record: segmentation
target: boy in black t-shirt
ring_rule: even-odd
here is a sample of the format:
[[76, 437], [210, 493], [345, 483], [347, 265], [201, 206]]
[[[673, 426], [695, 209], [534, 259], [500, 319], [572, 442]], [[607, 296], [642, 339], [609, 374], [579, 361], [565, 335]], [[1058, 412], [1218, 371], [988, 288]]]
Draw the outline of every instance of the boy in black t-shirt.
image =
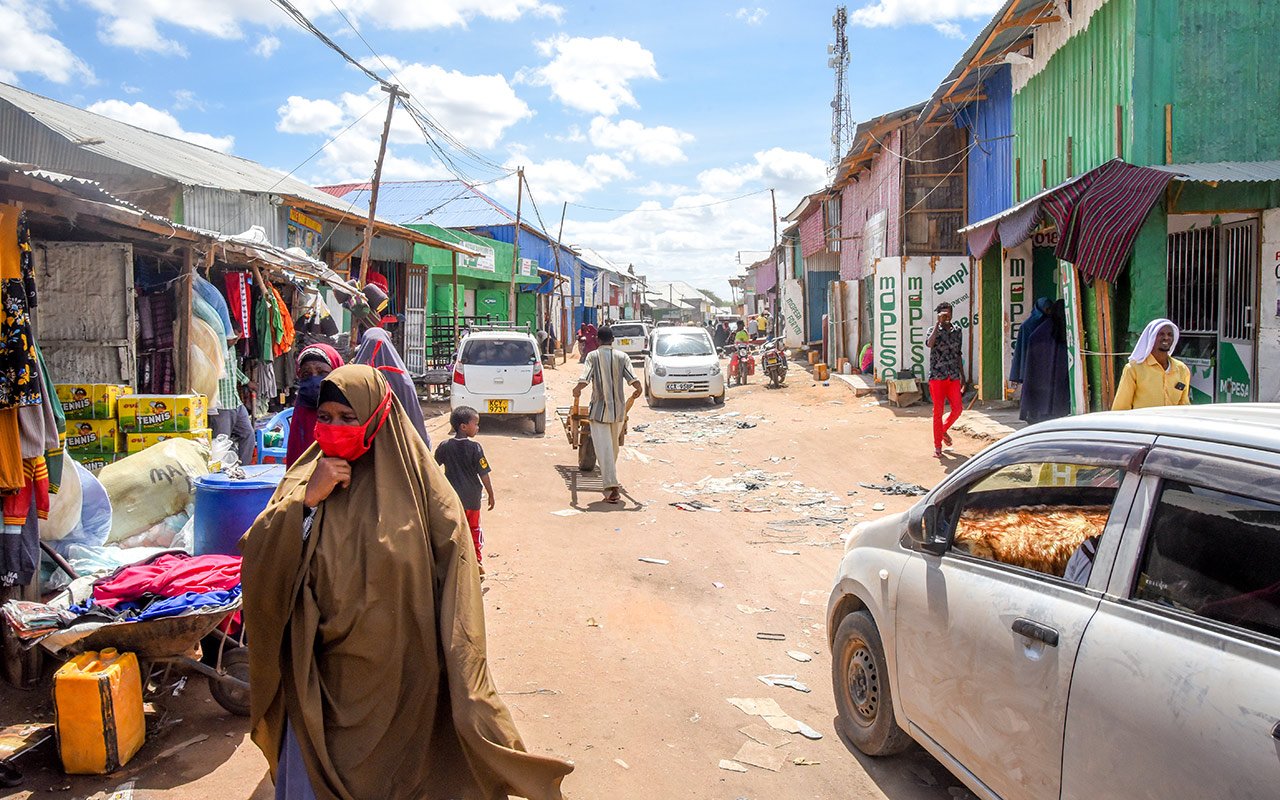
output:
[[450, 424], [455, 436], [439, 444], [435, 451], [434, 460], [444, 468], [446, 476], [461, 499], [474, 543], [480, 575], [486, 574], [482, 563], [483, 533], [480, 523], [481, 485], [488, 494], [488, 510], [495, 508], [495, 497], [489, 476], [490, 468], [481, 445], [473, 439], [479, 431], [479, 414], [475, 409], [467, 406], [461, 406], [451, 412]]

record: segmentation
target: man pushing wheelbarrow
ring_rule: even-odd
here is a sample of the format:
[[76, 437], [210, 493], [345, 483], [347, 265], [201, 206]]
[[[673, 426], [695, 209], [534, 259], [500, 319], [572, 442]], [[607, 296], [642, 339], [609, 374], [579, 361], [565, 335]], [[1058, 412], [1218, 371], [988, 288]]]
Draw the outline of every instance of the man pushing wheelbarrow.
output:
[[[642, 386], [633, 371], [629, 355], [613, 347], [614, 334], [611, 328], [606, 326], [598, 330], [599, 347], [587, 355], [582, 374], [573, 391], [575, 414], [583, 388], [590, 384], [592, 389], [588, 413], [591, 442], [600, 465], [605, 501], [613, 505], [621, 502], [616, 466], [618, 455], [626, 427], [627, 414], [631, 406], [641, 394]], [[629, 384], [633, 392], [628, 397], [625, 390]]]

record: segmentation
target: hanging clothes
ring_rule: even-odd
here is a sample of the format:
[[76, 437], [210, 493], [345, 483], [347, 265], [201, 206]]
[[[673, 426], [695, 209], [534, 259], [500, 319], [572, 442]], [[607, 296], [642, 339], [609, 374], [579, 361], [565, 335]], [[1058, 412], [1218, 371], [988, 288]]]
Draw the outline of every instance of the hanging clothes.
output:
[[19, 247], [19, 211], [12, 206], [0, 205], [0, 407], [38, 405], [41, 401], [42, 389], [38, 375], [27, 285], [23, 272], [23, 252]]
[[1047, 297], [1041, 297], [1036, 300], [1031, 313], [1026, 321], [1020, 326], [1018, 336], [1015, 340], [1008, 379], [1015, 383], [1022, 383], [1024, 379], [1024, 373], [1027, 354], [1027, 343], [1031, 333], [1047, 319], [1052, 303]]
[[224, 273], [224, 281], [228, 302], [228, 310], [233, 319], [233, 323], [242, 338], [247, 339], [252, 336], [252, 300], [249, 281], [249, 273], [241, 271]]
[[[26, 586], [31, 583], [39, 563], [40, 554], [36, 497], [33, 492], [25, 494], [27, 505], [25, 510], [14, 509], [14, 519], [21, 517], [22, 521], [11, 528], [6, 516], [3, 531], [0, 535], [0, 587]], [[9, 505], [6, 501], [6, 515]]]
[[292, 351], [296, 335], [291, 314], [281, 295], [274, 285], [268, 283], [267, 287], [271, 294], [275, 309], [273, 321], [278, 317], [279, 325], [279, 332], [274, 342], [274, 355], [278, 357]]
[[1059, 300], [1048, 304], [1043, 310], [1043, 319], [1026, 335], [1023, 353], [1022, 375], [1023, 379], [1020, 412], [1020, 418], [1031, 424], [1066, 416], [1071, 413], [1067, 346], [1065, 330], [1065, 309], [1063, 301]]
[[420, 402], [406, 365], [391, 340], [390, 334], [382, 328], [371, 328], [362, 335], [360, 345], [353, 359], [353, 363], [370, 365], [381, 371], [402, 405], [413, 426], [429, 449], [431, 445], [430, 437], [426, 430]]

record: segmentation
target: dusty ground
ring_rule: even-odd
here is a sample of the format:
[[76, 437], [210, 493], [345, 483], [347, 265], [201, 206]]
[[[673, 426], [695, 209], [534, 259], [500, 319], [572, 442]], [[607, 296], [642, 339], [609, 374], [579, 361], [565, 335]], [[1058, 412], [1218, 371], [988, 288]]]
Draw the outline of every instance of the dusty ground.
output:
[[[544, 437], [533, 437], [526, 421], [484, 419], [480, 439], [493, 466], [498, 509], [486, 513], [489, 654], [494, 676], [530, 749], [571, 758], [577, 767], [564, 785], [571, 798], [876, 798], [930, 800], [964, 796], [956, 780], [920, 749], [885, 761], [852, 756], [836, 734], [824, 616], [828, 592], [842, 552], [840, 534], [857, 521], [904, 509], [913, 501], [858, 487], [859, 481], [880, 482], [886, 472], [929, 487], [983, 444], [957, 435], [956, 456], [940, 463], [932, 458], [927, 409], [896, 411], [854, 395], [844, 384], [818, 385], [794, 365], [790, 385], [775, 392], [759, 383], [731, 390], [724, 408], [696, 402], [653, 410], [637, 404], [619, 472], [627, 490], [622, 508], [600, 503], [598, 474], [582, 474], [555, 418]], [[180, 697], [168, 700], [170, 719], [182, 718], [155, 737], [122, 773], [106, 778], [68, 778], [56, 770], [56, 756], [38, 754], [23, 762], [28, 780], [15, 796], [104, 797], [126, 780], [137, 780], [133, 797], [270, 798], [265, 762], [247, 738], [245, 720], [224, 715], [197, 677]], [[774, 698], [786, 712], [823, 734], [818, 742], [796, 736], [779, 750], [786, 760], [777, 773], [750, 766], [741, 775], [718, 768], [749, 739], [738, 730], [758, 721], [726, 702], [730, 698]], [[0, 724], [49, 713], [42, 691], [24, 692], [0, 688]], [[566, 405], [577, 365], [548, 372], [549, 406]], [[770, 673], [795, 674], [812, 692], [764, 686], [755, 676]], [[751, 469], [769, 473], [744, 477], [758, 489], [712, 492], [735, 481], [715, 482]], [[719, 510], [685, 511], [669, 504], [694, 498]], [[447, 435], [444, 416], [428, 420], [435, 439]], [[757, 640], [757, 632], [783, 633], [786, 641]], [[813, 661], [799, 664], [786, 651], [808, 652]], [[814, 516], [845, 523], [807, 525]], [[668, 560], [665, 565], [640, 562], [641, 557]], [[818, 763], [798, 767], [796, 757]]]

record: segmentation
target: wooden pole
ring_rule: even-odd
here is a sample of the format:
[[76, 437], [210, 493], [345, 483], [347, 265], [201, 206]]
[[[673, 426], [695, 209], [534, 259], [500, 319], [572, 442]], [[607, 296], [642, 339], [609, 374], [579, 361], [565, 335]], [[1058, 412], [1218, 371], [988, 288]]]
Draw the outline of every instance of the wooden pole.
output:
[[1166, 104], [1164, 108], [1165, 126], [1165, 164], [1173, 164], [1173, 130], [1172, 125], [1173, 109], [1172, 104]]
[[1099, 335], [1101, 394], [1103, 410], [1109, 409], [1114, 398], [1115, 386], [1115, 359], [1113, 355], [1112, 297], [1110, 284], [1098, 277], [1094, 282], [1094, 287], [1097, 312]]
[[457, 262], [459, 255], [455, 251], [452, 258], [452, 275], [451, 298], [453, 341], [453, 345], [455, 352], [458, 348], [459, 336], [458, 307], [458, 279]]
[[1115, 156], [1118, 158], [1123, 158], [1123, 106], [1118, 103], [1115, 107]]
[[191, 247], [184, 247], [183, 252], [183, 265], [180, 279], [174, 284], [177, 295], [176, 331], [174, 352], [175, 384], [176, 393], [187, 393], [192, 391], [191, 378], [191, 329], [193, 313], [193, 296], [195, 264], [194, 252]]
[[517, 171], [518, 181], [517, 208], [515, 226], [515, 231], [513, 237], [513, 252], [512, 269], [510, 278], [509, 299], [509, 321], [514, 325], [516, 321], [516, 279], [520, 266], [519, 242], [522, 219], [522, 206], [524, 179], [523, 167], [519, 167]]
[[565, 317], [565, 299], [559, 259], [559, 251], [562, 245], [563, 230], [567, 209], [567, 200], [562, 207], [562, 214], [554, 248], [557, 282], [557, 289], [561, 298], [560, 341], [563, 359], [561, 363], [567, 363], [567, 323]]
[[[388, 105], [371, 185], [371, 194], [367, 219], [361, 249], [361, 262], [359, 276], [356, 286], [360, 290], [365, 286], [369, 266], [377, 202], [383, 165], [395, 104], [398, 98], [406, 95], [396, 86], [383, 85], [381, 89], [389, 94]], [[357, 323], [354, 319], [350, 333], [350, 341], [353, 348], [357, 344], [359, 336]]]
[[1074, 177], [1073, 150], [1073, 138], [1068, 135], [1066, 143], [1066, 177], [1069, 178]]
[[[770, 188], [773, 230], [772, 251], [774, 259], [774, 268], [775, 278], [777, 278], [780, 270], [779, 259], [779, 253], [778, 220], [775, 189]], [[774, 336], [779, 329], [779, 308], [770, 309], [770, 324]], [[775, 287], [775, 293], [780, 295], [781, 289], [780, 279]], [[767, 331], [766, 336], [770, 335]]]

